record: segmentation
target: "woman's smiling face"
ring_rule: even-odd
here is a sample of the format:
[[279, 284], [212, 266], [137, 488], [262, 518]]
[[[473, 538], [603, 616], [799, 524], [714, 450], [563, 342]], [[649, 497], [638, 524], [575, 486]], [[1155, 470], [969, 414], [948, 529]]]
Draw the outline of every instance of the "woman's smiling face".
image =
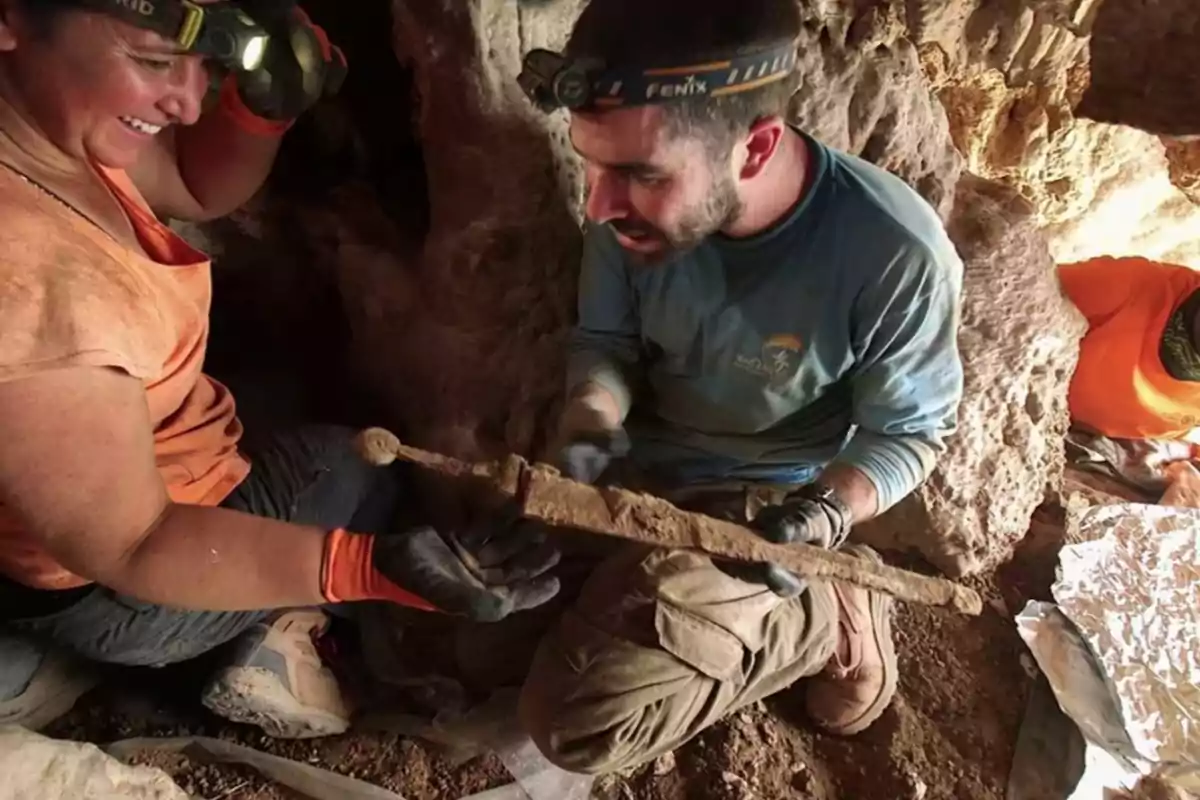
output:
[[109, 168], [127, 169], [133, 165], [154, 136], [173, 124], [191, 125], [198, 119], [210, 77], [202, 57], [181, 52], [174, 43], [155, 32], [136, 27], [98, 12], [68, 9], [41, 20], [26, 7], [30, 0], [0, 0], [0, 90], [57, 148], [74, 157], [92, 159]]

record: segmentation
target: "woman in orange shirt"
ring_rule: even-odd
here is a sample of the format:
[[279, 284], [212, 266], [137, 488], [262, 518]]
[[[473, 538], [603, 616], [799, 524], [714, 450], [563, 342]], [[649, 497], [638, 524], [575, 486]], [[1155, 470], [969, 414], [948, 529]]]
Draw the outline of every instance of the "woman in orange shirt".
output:
[[[557, 555], [530, 533], [508, 533], [498, 548], [487, 532], [459, 537], [424, 528], [394, 532], [397, 473], [368, 468], [351, 452], [349, 431], [327, 427], [299, 431], [244, 450], [234, 402], [226, 388], [203, 374], [211, 287], [209, 260], [164, 226], [155, 214], [200, 221], [229, 213], [262, 186], [290, 122], [338, 83], [345, 61], [304, 13], [288, 3], [164, 0], [0, 0], [0, 435], [0, 721], [38, 726], [70, 706], [84, 682], [72, 679], [46, 643], [87, 659], [122, 664], [157, 665], [184, 660], [236, 639], [233, 655], [205, 689], [204, 702], [215, 711], [285, 737], [342, 732], [349, 713], [329, 670], [322, 665], [310, 641], [327, 623], [315, 606], [346, 601], [383, 600], [489, 620], [543, 602], [557, 591], [557, 580], [547, 574]], [[216, 77], [220, 100], [206, 112], [201, 104]]]

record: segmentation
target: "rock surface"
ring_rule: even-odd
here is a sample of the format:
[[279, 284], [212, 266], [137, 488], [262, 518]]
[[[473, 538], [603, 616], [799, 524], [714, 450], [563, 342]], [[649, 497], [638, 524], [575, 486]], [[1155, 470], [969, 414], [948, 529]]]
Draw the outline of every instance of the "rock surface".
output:
[[[1060, 84], [1032, 84], [1013, 89], [999, 70], [984, 70], [969, 76], [936, 76], [955, 141], [964, 154], [967, 170], [1016, 188], [1032, 203], [1043, 231], [1049, 239], [1053, 256], [1059, 263], [1101, 254], [1133, 254], [1200, 267], [1200, 244], [1191, 232], [1200, 221], [1200, 210], [1186, 192], [1196, 192], [1200, 163], [1194, 145], [1184, 142], [1162, 143], [1157, 136], [1131, 128], [1074, 118], [1070, 107], [1079, 90], [1060, 75]], [[934, 62], [927, 66], [936, 74], [945, 67]]]
[[951, 70], [964, 72], [997, 71], [1009, 86], [1016, 88], [1034, 85], [1061, 87], [1065, 76], [1084, 54], [1092, 21], [1102, 0], [1040, 0], [1036, 2], [1021, 0], [909, 0], [905, 3], [907, 28], [910, 36], [925, 52], [934, 47], [940, 50]]
[[964, 397], [959, 412], [959, 428], [929, 481], [915, 494], [855, 534], [880, 546], [914, 548], [938, 567], [952, 575], [970, 574], [1005, 561], [1028, 529], [1034, 509], [1060, 487], [1064, 463], [1062, 441], [1068, 426], [1066, 390], [1078, 356], [1078, 341], [1086, 328], [1082, 316], [1061, 296], [1046, 240], [1039, 234], [1033, 208], [1013, 189], [969, 175], [959, 183], [957, 203], [947, 227], [965, 263], [960, 345], [965, 375]]
[[1091, 54], [1091, 82], [1078, 108], [1079, 114], [1098, 121], [1129, 125], [1149, 132], [1179, 136], [1200, 134], [1200, 76], [1196, 68], [1196, 55], [1200, 50], [1200, 5], [1190, 0], [1104, 0], [1097, 13], [1092, 29]]
[[897, 174], [915, 188], [945, 217], [953, 204], [954, 187], [962, 164], [950, 138], [946, 115], [932, 93], [913, 44], [907, 37], [897, 5], [884, 3], [860, 12], [846, 5], [824, 2], [803, 5], [805, 22], [798, 49], [797, 71], [804, 77], [789, 114], [799, 126], [832, 147], [856, 154]]
[[188, 800], [188, 795], [161, 769], [143, 766], [128, 766], [107, 755], [93, 744], [51, 739], [17, 726], [4, 726], [0, 731], [0, 800]]
[[[412, 438], [417, 442], [452, 455], [479, 457], [502, 451], [529, 452], [559, 390], [565, 343], [563, 336], [572, 310], [580, 237], [565, 197], [579, 195], [582, 186], [571, 171], [563, 119], [536, 115], [515, 84], [523, 52], [535, 46], [559, 43], [575, 13], [567, 2], [546, 6], [495, 0], [472, 0], [458, 3], [393, 3], [397, 55], [414, 69], [419, 108], [417, 124], [427, 173], [430, 228], [409, 277], [410, 314], [380, 304], [355, 319], [362, 341], [386, 347], [392, 358], [372, 366], [378, 389], [401, 402]], [[372, 284], [355, 286], [355, 300], [371, 302]]]
[[[1139, 85], [1122, 75], [1123, 84], [1097, 91], [1097, 85], [1115, 77], [1131, 48], [1140, 69], [1152, 74], [1146, 95], [1131, 104], [1144, 108], [1173, 104], [1172, 97], [1153, 86], [1167, 85], [1187, 57], [1144, 53], [1147, 42], [1129, 40], [1143, 32], [1161, 47], [1188, 35], [1189, 16], [1177, 17], [1184, 25], [1164, 40], [1165, 11], [1177, 3], [1149, 3], [1146, 20], [1132, 26], [1127, 19], [1148, 6], [1142, 2], [1082, 0], [1045, 0], [1039, 3], [962, 1], [953, 3], [921, 2], [909, 3], [908, 27], [921, 49], [923, 64], [946, 109], [954, 141], [966, 159], [965, 170], [1015, 187], [1034, 204], [1057, 261], [1104, 253], [1129, 253], [1200, 266], [1200, 251], [1186, 231], [1198, 222], [1191, 198], [1200, 195], [1200, 161], [1194, 143], [1170, 141], [1165, 147], [1152, 135], [1116, 125], [1094, 122], [1079, 116], [1162, 131], [1168, 129], [1096, 104], [1111, 95], [1118, 105], [1127, 104]], [[1200, 77], [1190, 81], [1200, 90]], [[1114, 29], [1114, 15], [1122, 22]]]
[[[1184, 144], [1175, 146], [1175, 162], [1169, 161], [1165, 145], [1156, 136], [1129, 127], [1077, 120], [1054, 141], [1041, 162], [1043, 176], [1054, 179], [1043, 186], [1058, 185], [1063, 190], [1052, 198], [1045, 196], [1040, 206], [1042, 229], [1049, 241], [1055, 262], [1064, 263], [1104, 254], [1135, 255], [1200, 268], [1200, 209], [1179, 186], [1194, 184], [1193, 150]], [[1036, 174], [1037, 164], [1033, 164], [1028, 174]]]
[[1171, 182], [1194, 204], [1200, 204], [1200, 141], [1190, 137], [1177, 139], [1170, 137], [1162, 137]]

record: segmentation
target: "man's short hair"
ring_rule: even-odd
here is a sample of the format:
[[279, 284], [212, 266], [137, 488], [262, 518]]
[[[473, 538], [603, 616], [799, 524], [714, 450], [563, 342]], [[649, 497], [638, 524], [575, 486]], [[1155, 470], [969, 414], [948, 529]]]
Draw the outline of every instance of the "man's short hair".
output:
[[[591, 0], [577, 19], [564, 52], [570, 57], [603, 59], [610, 67], [639, 67], [680, 66], [755, 50], [800, 35], [801, 19], [798, 0]], [[760, 88], [717, 98], [689, 99], [663, 105], [670, 135], [691, 135], [703, 139], [716, 155], [727, 153], [733, 142], [757, 120], [767, 116], [784, 114], [798, 82], [795, 75]]]

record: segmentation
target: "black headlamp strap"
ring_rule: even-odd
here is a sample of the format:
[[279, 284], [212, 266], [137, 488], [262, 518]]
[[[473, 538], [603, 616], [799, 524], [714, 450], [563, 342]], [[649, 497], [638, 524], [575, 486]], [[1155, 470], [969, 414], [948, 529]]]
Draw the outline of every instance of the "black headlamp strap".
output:
[[175, 42], [184, 50], [190, 50], [196, 43], [204, 26], [205, 10], [201, 5], [185, 0], [76, 0], [81, 6], [116, 17], [134, 26], [151, 30]]
[[534, 49], [525, 56], [518, 82], [529, 98], [544, 111], [565, 108], [575, 111], [668, 103], [682, 100], [718, 98], [756, 89], [787, 78], [795, 69], [797, 58], [797, 41], [788, 38], [755, 50], [726, 57], [711, 58], [682, 66], [634, 67], [609, 66], [591, 59], [573, 59], [549, 50]]
[[677, 67], [618, 70], [606, 70], [595, 76], [592, 85], [592, 103], [598, 107], [611, 107], [662, 103], [693, 98], [725, 96], [756, 89], [783, 79], [790, 75], [796, 64], [796, 43], [790, 40], [775, 46], [730, 58]]

